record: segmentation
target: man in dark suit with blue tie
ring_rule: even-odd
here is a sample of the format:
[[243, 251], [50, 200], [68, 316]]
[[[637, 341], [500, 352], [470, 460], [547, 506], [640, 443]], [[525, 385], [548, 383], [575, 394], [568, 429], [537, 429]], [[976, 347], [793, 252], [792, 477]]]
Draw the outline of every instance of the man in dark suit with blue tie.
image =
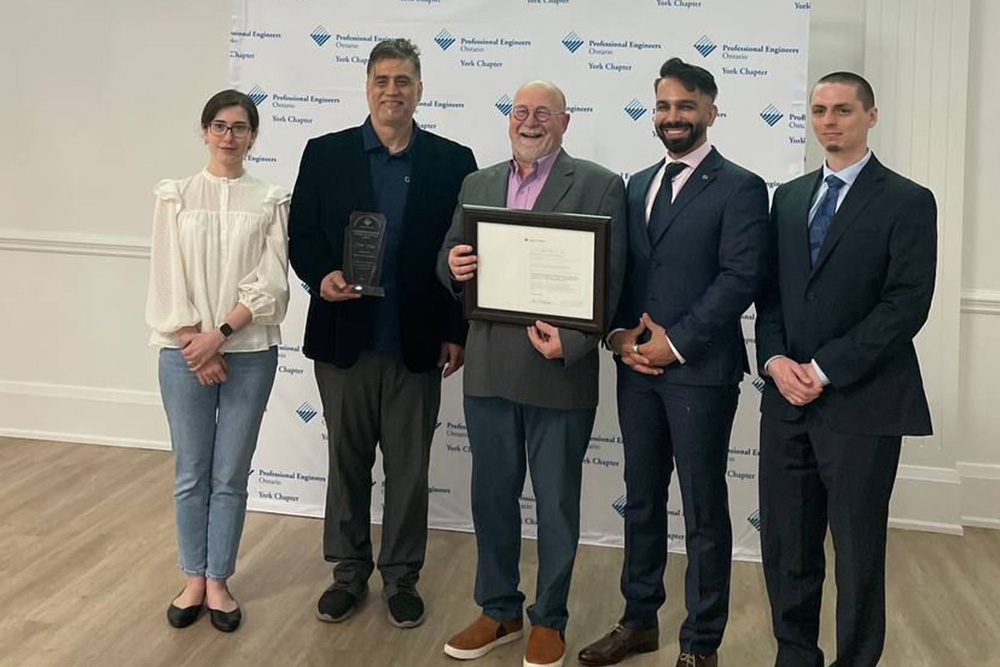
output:
[[667, 555], [667, 491], [675, 461], [683, 498], [688, 562], [685, 586], [687, 617], [680, 630], [679, 667], [715, 667], [728, 613], [732, 537], [726, 477], [730, 433], [738, 401], [738, 384], [749, 368], [740, 318], [754, 299], [759, 282], [767, 223], [767, 190], [763, 179], [727, 160], [708, 142], [707, 129], [715, 120], [717, 86], [710, 72], [674, 58], [664, 64], [656, 81], [655, 129], [667, 150], [667, 158], [634, 175], [628, 183], [628, 247], [625, 282], [609, 344], [618, 361], [618, 407], [625, 452], [625, 555], [621, 585], [626, 604], [622, 619], [609, 634], [579, 652], [584, 665], [612, 665], [631, 654], [658, 649], [657, 611], [665, 600], [663, 576]]
[[820, 608], [825, 570], [824, 539], [829, 524], [836, 556], [837, 612], [837, 667], [875, 667], [883, 650], [885, 630], [885, 552], [889, 502], [904, 436], [931, 434], [930, 416], [912, 340], [927, 318], [934, 287], [936, 256], [936, 205], [931, 191], [885, 168], [867, 147], [867, 134], [877, 121], [874, 93], [866, 80], [848, 71], [823, 76], [813, 89], [810, 104], [813, 129], [826, 154], [823, 167], [777, 188], [772, 205], [767, 271], [758, 304], [756, 330], [758, 361], [766, 380], [761, 407], [760, 507], [764, 570], [778, 648], [777, 667], [823, 667], [824, 657], [818, 646]]

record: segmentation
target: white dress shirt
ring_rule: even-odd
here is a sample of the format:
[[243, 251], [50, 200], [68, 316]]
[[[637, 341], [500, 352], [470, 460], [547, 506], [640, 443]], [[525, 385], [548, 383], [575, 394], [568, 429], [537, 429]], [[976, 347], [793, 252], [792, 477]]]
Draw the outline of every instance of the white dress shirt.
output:
[[197, 175], [181, 180], [166, 179], [157, 184], [151, 250], [151, 270], [146, 309], [146, 322], [153, 329], [149, 342], [156, 347], [176, 348], [180, 345], [174, 332], [183, 327], [196, 325], [203, 332], [219, 327], [238, 302], [252, 313], [252, 322], [233, 334], [222, 347], [223, 352], [261, 351], [280, 343], [280, 323], [285, 315], [289, 296], [287, 273], [287, 225], [290, 194], [287, 189], [268, 184], [246, 173], [238, 179], [217, 177], [204, 170]]

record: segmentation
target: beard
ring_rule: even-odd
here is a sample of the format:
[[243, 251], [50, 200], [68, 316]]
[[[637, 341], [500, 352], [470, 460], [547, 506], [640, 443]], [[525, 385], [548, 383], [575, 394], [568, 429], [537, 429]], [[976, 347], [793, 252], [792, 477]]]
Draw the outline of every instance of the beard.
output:
[[[689, 123], [676, 123], [668, 124], [664, 123], [656, 127], [657, 134], [668, 151], [674, 154], [684, 154], [688, 152], [706, 136], [707, 126], [702, 124], [697, 125]], [[669, 129], [688, 129], [687, 135], [677, 138], [669, 138], [666, 131]]]

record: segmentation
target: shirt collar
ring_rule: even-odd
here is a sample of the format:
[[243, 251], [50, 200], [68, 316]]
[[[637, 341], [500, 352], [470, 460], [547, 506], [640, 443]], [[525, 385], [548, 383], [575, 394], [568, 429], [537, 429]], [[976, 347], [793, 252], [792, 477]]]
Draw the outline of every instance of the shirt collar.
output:
[[839, 179], [844, 182], [846, 186], [851, 186], [870, 159], [872, 155], [870, 148], [860, 160], [837, 172], [831, 170], [825, 161], [823, 165], [823, 175], [824, 181], [829, 175], [834, 175]]
[[[380, 149], [388, 153], [388, 149], [382, 143], [375, 131], [369, 115], [364, 122], [361, 128], [363, 143], [363, 148], [367, 154]], [[394, 155], [394, 157], [409, 157], [415, 141], [420, 131], [419, 126], [413, 120], [413, 130], [408, 144], [404, 150]]]
[[[558, 148], [548, 154], [539, 158], [532, 162], [532, 170], [528, 177], [538, 178], [548, 174], [551, 170], [553, 164], [561, 149]], [[518, 164], [514, 158], [511, 158], [509, 162], [512, 174], [519, 179], [521, 178]]]
[[686, 154], [676, 159], [670, 156], [668, 151], [666, 155], [665, 165], [674, 162], [682, 162], [689, 166], [693, 172], [708, 155], [712, 149], [711, 142], [705, 141], [702, 145]]

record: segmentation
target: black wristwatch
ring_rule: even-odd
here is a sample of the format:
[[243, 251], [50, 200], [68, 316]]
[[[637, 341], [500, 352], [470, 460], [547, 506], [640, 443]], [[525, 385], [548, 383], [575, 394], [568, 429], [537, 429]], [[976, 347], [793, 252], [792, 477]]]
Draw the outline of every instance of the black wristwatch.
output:
[[228, 323], [224, 322], [224, 323], [220, 325], [219, 330], [223, 335], [227, 339], [231, 337], [234, 332], [232, 328]]

